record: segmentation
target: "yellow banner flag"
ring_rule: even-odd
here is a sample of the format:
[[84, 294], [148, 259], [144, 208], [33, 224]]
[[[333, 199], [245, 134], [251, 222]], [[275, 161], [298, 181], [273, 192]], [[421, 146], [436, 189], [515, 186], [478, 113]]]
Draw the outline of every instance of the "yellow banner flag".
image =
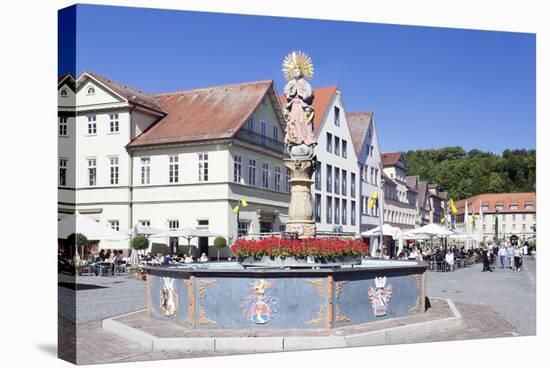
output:
[[237, 214], [239, 211], [239, 205], [238, 205], [234, 207], [232, 211], [233, 211], [233, 213]]
[[457, 212], [457, 208], [455, 206], [453, 199], [450, 199], [450, 207], [453, 214], [456, 214]]
[[477, 214], [476, 215], [475, 213], [474, 218], [476, 221], [479, 217], [479, 215]]
[[374, 199], [370, 199], [368, 202], [368, 207], [369, 209], [373, 207], [375, 202]]
[[247, 200], [243, 199], [242, 198], [241, 203], [243, 207], [247, 207], [248, 205], [248, 204]]
[[378, 197], [378, 193], [379, 192], [375, 191], [372, 196], [372, 198], [371, 196], [372, 200], [376, 200]]
[[440, 223], [443, 223], [441, 224], [445, 223], [445, 219], [443, 218], [441, 218]]

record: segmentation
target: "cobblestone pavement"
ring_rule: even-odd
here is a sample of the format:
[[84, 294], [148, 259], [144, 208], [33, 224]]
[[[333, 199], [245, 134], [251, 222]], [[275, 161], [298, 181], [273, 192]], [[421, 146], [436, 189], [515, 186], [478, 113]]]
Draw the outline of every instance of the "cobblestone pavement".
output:
[[451, 272], [429, 272], [427, 280], [427, 296], [449, 298], [456, 303], [460, 303], [474, 306], [483, 306], [490, 307], [512, 325], [516, 334], [525, 336], [536, 334], [536, 262], [530, 257], [524, 257], [524, 264], [521, 272], [515, 272], [510, 269], [496, 268], [494, 272], [482, 272], [482, 265], [478, 264]]
[[[64, 275], [60, 275], [59, 280], [58, 295], [60, 313], [66, 320], [80, 324], [112, 317], [143, 309], [145, 308], [145, 282], [122, 276], [110, 277], [84, 276], [76, 277], [76, 285], [77, 291], [73, 290], [74, 284], [74, 277]], [[76, 316], [74, 303], [66, 303], [73, 300], [76, 296], [76, 309], [78, 312]]]

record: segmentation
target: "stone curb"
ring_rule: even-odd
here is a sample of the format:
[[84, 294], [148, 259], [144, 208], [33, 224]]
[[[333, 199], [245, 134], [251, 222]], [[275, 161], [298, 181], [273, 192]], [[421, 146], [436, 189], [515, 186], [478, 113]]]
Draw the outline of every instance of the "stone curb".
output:
[[250, 352], [269, 352], [288, 351], [367, 346], [402, 343], [429, 336], [434, 333], [463, 326], [463, 322], [461, 314], [451, 300], [444, 298], [454, 316], [423, 322], [419, 322], [401, 326], [392, 327], [376, 331], [367, 332], [344, 336], [307, 336], [253, 337], [212, 337], [198, 338], [192, 337], [170, 338], [159, 338], [124, 324], [114, 319], [137, 313], [142, 311], [133, 312], [125, 315], [103, 320], [102, 325], [105, 330], [125, 338], [153, 351], [176, 350], [194, 352], [225, 352], [229, 353]]

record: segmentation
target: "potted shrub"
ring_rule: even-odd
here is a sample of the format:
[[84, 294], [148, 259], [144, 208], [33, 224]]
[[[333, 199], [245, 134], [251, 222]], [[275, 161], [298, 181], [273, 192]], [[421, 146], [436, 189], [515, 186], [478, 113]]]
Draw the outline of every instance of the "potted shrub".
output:
[[221, 237], [216, 237], [214, 240], [214, 245], [217, 249], [217, 260], [219, 261], [220, 250], [226, 247], [227, 246], [227, 242], [225, 238]]
[[132, 239], [131, 245], [133, 249], [135, 249], [139, 251], [147, 249], [149, 246], [149, 242], [148, 238], [143, 235], [138, 235]]

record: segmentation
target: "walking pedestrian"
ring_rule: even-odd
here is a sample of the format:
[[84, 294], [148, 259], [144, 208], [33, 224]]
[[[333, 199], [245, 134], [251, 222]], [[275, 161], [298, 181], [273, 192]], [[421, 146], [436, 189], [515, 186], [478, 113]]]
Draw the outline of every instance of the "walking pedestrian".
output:
[[515, 247], [514, 250], [514, 271], [519, 271], [521, 270], [522, 260], [522, 253], [519, 247]]
[[514, 257], [514, 249], [509, 243], [506, 250], [507, 251], [507, 255], [509, 267], [511, 269], [513, 269]]
[[501, 264], [500, 268], [504, 268], [505, 266], [507, 253], [505, 248], [504, 245], [501, 245], [499, 251], [498, 250], [498, 255], [500, 260], [500, 264]]
[[483, 268], [482, 272], [490, 271], [491, 272], [493, 271], [491, 267], [491, 258], [492, 252], [489, 250], [482, 250], [481, 253], [481, 255], [483, 263]]

